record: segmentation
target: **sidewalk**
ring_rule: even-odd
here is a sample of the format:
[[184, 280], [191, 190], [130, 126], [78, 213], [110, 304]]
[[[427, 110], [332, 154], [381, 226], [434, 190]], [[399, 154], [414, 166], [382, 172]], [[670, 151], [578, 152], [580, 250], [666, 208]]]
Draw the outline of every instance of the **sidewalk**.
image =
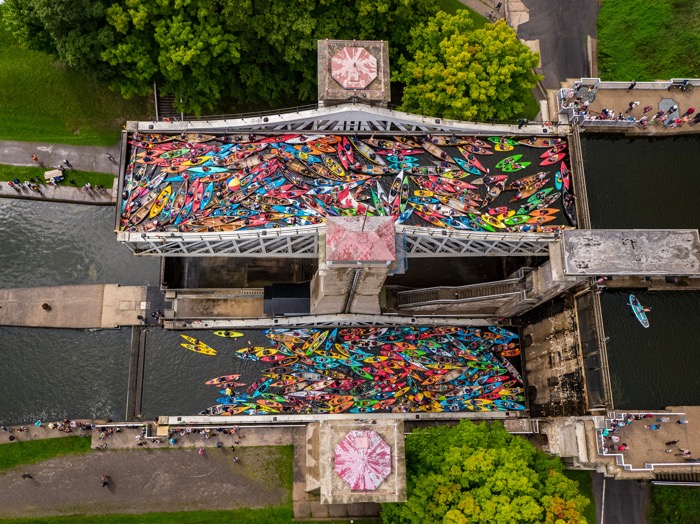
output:
[[88, 190], [84, 190], [80, 188], [68, 186], [54, 186], [43, 184], [40, 187], [41, 194], [25, 188], [19, 191], [8, 186], [6, 182], [0, 182], [0, 198], [7, 198], [31, 200], [44, 201], [50, 201], [81, 204], [100, 205], [114, 205], [113, 191], [112, 187], [107, 188], [103, 191], [98, 191], [94, 189]]
[[77, 146], [30, 142], [8, 141], [0, 141], [0, 164], [23, 166], [36, 166], [32, 159], [32, 155], [36, 155], [41, 163], [48, 169], [57, 168], [66, 158], [76, 170], [106, 173], [116, 175], [118, 170], [118, 164], [111, 161], [106, 154], [110, 153], [115, 159], [119, 158], [119, 147]]

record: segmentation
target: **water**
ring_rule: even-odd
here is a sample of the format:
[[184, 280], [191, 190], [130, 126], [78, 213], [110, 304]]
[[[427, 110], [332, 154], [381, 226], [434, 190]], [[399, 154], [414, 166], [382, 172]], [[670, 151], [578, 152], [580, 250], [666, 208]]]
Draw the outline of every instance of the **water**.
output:
[[[100, 331], [12, 328], [0, 328], [0, 423], [28, 423], [38, 419], [53, 420], [68, 417], [96, 417], [123, 420], [125, 413], [131, 330]], [[137, 258], [116, 241], [113, 231], [114, 208], [100, 207], [0, 199], [0, 288], [82, 284], [117, 283], [124, 285], [158, 284], [160, 262], [152, 258]]]
[[[122, 419], [125, 415], [131, 330], [106, 331], [50, 330], [0, 328], [0, 423], [23, 423], [68, 417], [93, 417]], [[113, 283], [125, 285], [158, 284], [159, 260], [135, 257], [115, 240], [113, 208], [21, 201], [0, 198], [0, 287]], [[700, 186], [694, 156], [700, 149], [700, 136], [652, 140], [594, 136], [582, 138], [593, 227], [600, 228], [698, 228], [700, 216], [694, 201]], [[610, 338], [609, 357], [616, 407], [650, 409], [681, 404], [700, 404], [700, 380], [694, 373], [700, 365], [700, 352], [694, 350], [700, 337], [700, 292], [635, 293], [644, 305], [653, 305], [649, 329], [642, 328], [625, 307], [627, 292], [603, 293], [602, 298], [605, 329]], [[218, 357], [204, 357], [180, 348], [180, 334], [153, 330], [147, 336], [143, 415], [150, 418], [165, 414], [194, 414], [215, 403], [217, 392], [202, 382], [217, 375], [253, 372], [248, 363], [230, 356], [228, 347], [234, 344], [204, 332], [197, 335], [221, 351]], [[252, 332], [244, 338], [259, 344]]]
[[128, 249], [117, 242], [114, 231], [114, 208], [110, 206], [93, 206], [0, 199], [0, 288], [29, 287], [55, 285], [118, 283], [124, 285], [157, 285], [159, 277], [159, 261], [154, 258], [135, 257]]
[[[652, 311], [648, 313], [650, 327], [645, 329], [632, 313], [628, 303], [629, 292], [622, 291], [602, 294], [601, 299], [603, 308], [605, 332], [610, 338], [607, 347], [615, 407], [619, 409], [660, 409], [669, 406], [697, 405], [700, 401], [700, 353], [697, 349], [697, 342], [700, 338], [700, 319], [696, 309], [700, 301], [700, 292], [677, 291], [647, 292], [635, 290], [634, 294], [645, 307], [652, 306]], [[687, 309], [694, 304], [694, 310]]]
[[[700, 135], [658, 139], [629, 139], [610, 136], [582, 136], [582, 143], [592, 226], [596, 228], [626, 228], [697, 229], [700, 225], [700, 213], [696, 203], [700, 182], [695, 164], [700, 145]], [[673, 405], [700, 405], [700, 378], [696, 375], [700, 365], [700, 352], [695, 350], [700, 336], [700, 292], [642, 292], [635, 289], [634, 293], [645, 306], [654, 306], [649, 314], [650, 328], [645, 330], [631, 314], [626, 303], [630, 291], [606, 292], [601, 295], [605, 332], [611, 337], [608, 354], [615, 408], [657, 409]]]
[[0, 367], [0, 423], [30, 423], [36, 420], [57, 420], [65, 418], [110, 418], [123, 421], [125, 415], [131, 329], [100, 331], [27, 329], [23, 328], [0, 328], [0, 353], [2, 360]]

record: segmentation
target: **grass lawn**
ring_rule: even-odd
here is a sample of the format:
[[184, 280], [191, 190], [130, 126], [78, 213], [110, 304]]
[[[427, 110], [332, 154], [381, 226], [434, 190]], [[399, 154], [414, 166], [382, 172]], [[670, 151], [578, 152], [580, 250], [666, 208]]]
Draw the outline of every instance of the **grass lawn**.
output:
[[112, 146], [119, 141], [119, 133], [126, 119], [135, 120], [146, 117], [146, 101], [142, 98], [129, 101], [123, 100], [119, 94], [109, 90], [105, 84], [92, 80], [84, 75], [68, 69], [65, 65], [46, 54], [25, 49], [19, 46], [6, 28], [2, 16], [2, 6], [0, 5], [0, 98], [0, 140], [34, 141], [78, 145]]
[[50, 459], [56, 457], [71, 454], [89, 453], [91, 449], [91, 437], [72, 436], [68, 437], [41, 440], [17, 442], [0, 444], [0, 471], [6, 470], [24, 464], [32, 464]]
[[438, 0], [437, 3], [441, 10], [453, 15], [460, 9], [467, 9], [470, 13], [475, 29], [479, 29], [488, 23], [487, 19], [483, 15], [461, 3], [459, 0]]
[[653, 485], [651, 491], [651, 497], [650, 524], [700, 524], [700, 488], [696, 487], [672, 486], [663, 486]]
[[[88, 182], [93, 186], [101, 185], [109, 190], [113, 187], [114, 176], [107, 173], [89, 172], [69, 170], [66, 173], [66, 177], [62, 185], [67, 186], [71, 185], [67, 180], [74, 179], [76, 187], [81, 187]], [[52, 168], [46, 168], [4, 165], [0, 163], [0, 181], [11, 181], [17, 178], [22, 182], [29, 180], [31, 178], [38, 178], [43, 181], [45, 180], [43, 176], [44, 172]]]
[[591, 471], [565, 470], [564, 474], [570, 479], [578, 482], [579, 486], [579, 490], [582, 495], [588, 498], [590, 502], [583, 514], [589, 524], [593, 524], [597, 523], [595, 502], [592, 489]]
[[597, 21], [598, 31], [598, 55], [600, 76], [605, 80], [629, 81], [634, 79], [641, 81], [688, 77], [697, 77], [700, 73], [700, 32], [698, 28], [700, 21], [700, 3], [696, 0], [656, 0], [641, 4], [635, 0], [603, 0]]

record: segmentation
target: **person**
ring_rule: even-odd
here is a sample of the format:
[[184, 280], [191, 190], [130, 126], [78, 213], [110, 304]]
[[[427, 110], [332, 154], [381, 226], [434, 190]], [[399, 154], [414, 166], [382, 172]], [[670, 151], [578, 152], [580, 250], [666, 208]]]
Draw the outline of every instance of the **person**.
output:
[[637, 83], [636, 80], [633, 80], [627, 90], [627, 92], [628, 92], [633, 89], [634, 89]]
[[643, 114], [645, 114], [649, 112], [653, 109], [653, 106], [649, 105], [643, 108]]
[[666, 446], [672, 446], [678, 443], [680, 441], [678, 440], [673, 440], [675, 441], [670, 441], [665, 443]]
[[684, 415], [681, 419], [677, 420], [676, 421], [677, 424], [687, 424], [688, 422]]
[[500, 8], [502, 7], [502, 2], [498, 2], [495, 7], [496, 12], [500, 12]]
[[691, 107], [686, 110], [686, 111], [682, 116], [682, 118], [688, 116], [692, 115], [695, 111], [695, 108], [693, 107]]
[[64, 159], [63, 162], [69, 169], [73, 169], [73, 167], [71, 163], [66, 159]]
[[198, 453], [200, 456], [204, 454], [204, 448], [201, 447], [198, 449]]
[[31, 473], [24, 473], [23, 475], [22, 473], [22, 478], [25, 479], [32, 479], [33, 477]]
[[106, 487], [108, 486], [111, 479], [112, 478], [108, 475], [102, 475], [101, 477], [102, 487]]
[[31, 156], [33, 161], [38, 164], [40, 164], [40, 162], [38, 158], [35, 154], [32, 154]]
[[[645, 307], [643, 308], [643, 312], [651, 312], [652, 308], [652, 306], [648, 306], [650, 307]], [[666, 419], [665, 421], [667, 421]]]

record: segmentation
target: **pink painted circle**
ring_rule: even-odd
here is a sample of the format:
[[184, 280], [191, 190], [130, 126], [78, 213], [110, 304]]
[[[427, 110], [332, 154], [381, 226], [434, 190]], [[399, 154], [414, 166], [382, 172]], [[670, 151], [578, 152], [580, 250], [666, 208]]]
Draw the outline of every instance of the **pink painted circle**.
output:
[[344, 89], [364, 89], [377, 78], [377, 61], [375, 57], [364, 48], [356, 47], [344, 47], [331, 57], [331, 75]]
[[335, 446], [334, 470], [348, 486], [352, 491], [371, 491], [376, 489], [391, 472], [391, 450], [379, 434], [373, 431], [352, 431]]

